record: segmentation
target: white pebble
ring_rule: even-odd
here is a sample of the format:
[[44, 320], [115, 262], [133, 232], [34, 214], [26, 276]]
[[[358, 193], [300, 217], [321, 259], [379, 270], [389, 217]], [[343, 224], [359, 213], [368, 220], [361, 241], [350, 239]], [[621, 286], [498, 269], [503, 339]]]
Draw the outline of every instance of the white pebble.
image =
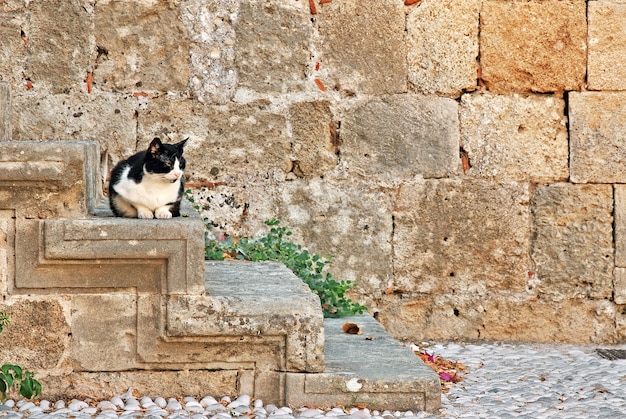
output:
[[276, 415], [290, 415], [293, 413], [292, 409], [291, 409], [287, 407], [282, 407], [277, 409], [271, 414]]
[[170, 411], [173, 411], [182, 410], [182, 406], [180, 402], [177, 400], [173, 398], [169, 398], [167, 404], [165, 408]]
[[122, 409], [124, 408], [124, 402], [120, 396], [115, 396], [109, 400], [112, 403], [119, 408]]
[[21, 400], [18, 402], [17, 408], [18, 407], [20, 412], [24, 412], [36, 406], [35, 405], [33, 402], [28, 402]]
[[265, 408], [268, 413], [271, 414], [276, 410], [277, 410], [277, 407], [273, 404], [268, 404]]
[[317, 416], [323, 414], [323, 411], [319, 409], [304, 408], [298, 413], [298, 417], [312, 418]]
[[140, 402], [141, 406], [145, 406], [146, 404], [151, 405], [149, 404], [154, 404], [153, 400], [149, 397], [147, 396], [143, 396], [140, 400]]
[[128, 398], [123, 408], [126, 411], [137, 411], [141, 410], [140, 402], [136, 400], [138, 399], [132, 398]]
[[54, 408], [58, 410], [59, 409], [65, 408], [65, 402], [63, 400], [59, 400], [54, 403]]
[[185, 409], [190, 412], [192, 413], [196, 413], [203, 412], [204, 408], [200, 405], [200, 403], [195, 400], [191, 401], [190, 401], [185, 404]]
[[157, 397], [154, 399], [154, 403], [162, 409], [164, 409], [167, 405], [167, 401], [162, 397]]
[[256, 408], [263, 407], [263, 401], [260, 399], [256, 399], [255, 401], [254, 399], [253, 406]]
[[89, 406], [86, 402], [79, 400], [73, 399], [68, 406], [69, 409], [74, 412], [77, 412]]
[[46, 411], [50, 410], [51, 406], [51, 402], [48, 400], [45, 399], [40, 401], [39, 406], [43, 409], [41, 410]]
[[217, 403], [213, 404], [212, 404], [205, 406], [206, 411], [209, 412], [221, 412], [226, 410], [226, 407], [221, 404]]
[[110, 401], [105, 400], [98, 403], [97, 408], [101, 410], [102, 411], [108, 410], [113, 411], [117, 410], [118, 407]]
[[104, 410], [106, 411], [103, 411], [94, 418], [97, 419], [109, 419], [116, 418], [118, 417], [116, 413], [114, 411], [108, 410]]
[[193, 397], [186, 396], [188, 397], [184, 397], [183, 400], [184, 403], [193, 402], [197, 402], [197, 400]]
[[200, 404], [204, 407], [206, 407], [210, 405], [218, 404], [217, 400], [214, 398], [210, 396], [207, 396], [201, 399]]

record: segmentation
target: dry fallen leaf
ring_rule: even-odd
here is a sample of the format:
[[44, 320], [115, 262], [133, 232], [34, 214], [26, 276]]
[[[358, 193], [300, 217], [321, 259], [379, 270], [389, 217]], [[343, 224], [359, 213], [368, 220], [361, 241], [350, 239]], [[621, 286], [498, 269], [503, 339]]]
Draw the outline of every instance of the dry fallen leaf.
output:
[[363, 332], [359, 326], [355, 323], [350, 322], [346, 322], [342, 327], [342, 329], [345, 333], [350, 334], [355, 334], [359, 335], [363, 334]]

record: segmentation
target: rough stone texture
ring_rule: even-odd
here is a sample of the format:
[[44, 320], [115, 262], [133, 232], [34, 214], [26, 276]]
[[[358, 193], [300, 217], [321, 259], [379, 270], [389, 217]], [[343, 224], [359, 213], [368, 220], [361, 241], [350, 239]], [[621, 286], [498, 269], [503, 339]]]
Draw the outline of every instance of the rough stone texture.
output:
[[[277, 367], [282, 371], [298, 371], [319, 372], [324, 370], [324, 342], [323, 319], [319, 300], [301, 280], [282, 264], [275, 263], [207, 262], [206, 296], [197, 297], [183, 296], [169, 297], [167, 332], [171, 337], [210, 336], [255, 336], [280, 337], [284, 340], [282, 352], [267, 354], [279, 358]], [[256, 368], [267, 368], [260, 358], [256, 358]], [[271, 298], [260, 298], [261, 295], [271, 295]]]
[[[25, 83], [24, 79], [28, 58], [28, 49], [20, 35], [22, 28], [26, 28], [28, 19], [25, 10], [23, 2], [3, 2], [0, 6], [0, 81], [8, 83], [15, 89], [24, 89]], [[11, 7], [12, 4], [17, 7]]]
[[[18, 233], [16, 239], [16, 268], [15, 287], [24, 292], [50, 288], [65, 288], [67, 292], [88, 292], [90, 288], [100, 289], [115, 288], [135, 288], [141, 292], [149, 292], [177, 294], [198, 294], [204, 292], [204, 276], [201, 268], [204, 258], [203, 224], [197, 215], [166, 220], [141, 220], [139, 228], [137, 219], [116, 218], [112, 217], [71, 220], [17, 220]], [[79, 265], [81, 269], [81, 276], [75, 273]]]
[[41, 382], [45, 392], [45, 397], [49, 399], [65, 399], [80, 398], [88, 395], [97, 399], [109, 399], [114, 396], [124, 394], [131, 388], [143, 395], [148, 395], [154, 397], [159, 396], [167, 398], [187, 395], [200, 398], [212, 394], [242, 394], [240, 389], [239, 380], [242, 373], [231, 370], [227, 371], [209, 370], [182, 370], [180, 371], [142, 371], [100, 372], [96, 373], [76, 372], [62, 376], [54, 375], [42, 376], [37, 373], [37, 377]]
[[341, 125], [341, 159], [350, 174], [363, 178], [394, 182], [410, 179], [417, 175], [427, 178], [447, 177], [456, 173], [459, 165], [459, 135], [458, 104], [450, 99], [410, 95], [386, 96], [357, 103], [354, 107], [345, 111], [346, 115]]
[[409, 80], [419, 92], [430, 94], [435, 93], [452, 96], [458, 96], [464, 91], [476, 89], [479, 46], [478, 47], [479, 15], [481, 0], [423, 0], [418, 6], [410, 9], [407, 15], [408, 74]]
[[0, 83], [0, 142], [9, 141], [11, 137], [11, 92], [8, 83]]
[[54, 0], [35, 1], [29, 4], [30, 18], [30, 29], [27, 33], [29, 56], [26, 72], [26, 77], [31, 79], [35, 90], [43, 88], [54, 93], [67, 92], [78, 89], [85, 90], [84, 82], [89, 71], [90, 57], [93, 46], [91, 38], [93, 19], [87, 8], [82, 6], [79, 2], [61, 2]]
[[328, 89], [337, 90], [347, 95], [359, 94], [389, 94], [406, 92], [408, 71], [406, 59], [407, 48], [404, 37], [405, 21], [405, 11], [401, 2], [390, 0], [382, 0], [368, 3], [366, 8], [360, 0], [348, 0], [329, 3], [318, 9], [317, 21], [320, 38], [315, 44], [315, 50], [320, 54], [313, 57], [321, 64], [320, 77]]
[[[137, 323], [136, 300], [134, 293], [128, 294], [117, 293], [106, 295], [78, 295], [72, 296], [71, 321], [72, 328], [71, 341], [71, 360], [74, 371], [121, 371], [135, 368]], [[94, 306], [98, 314], [94, 317]]]
[[486, 93], [484, 94], [467, 94], [462, 96], [460, 111], [461, 145], [467, 154], [471, 167], [467, 174], [482, 177], [490, 177], [509, 180], [543, 182], [565, 181], [568, 177], [568, 134], [566, 125], [565, 104], [562, 99], [551, 96], [535, 96], [521, 97], [517, 95], [504, 96]]
[[614, 302], [621, 305], [626, 304], [626, 268], [616, 267], [614, 271], [615, 278], [614, 279]]
[[394, 266], [393, 291], [436, 295], [454, 293], [482, 295], [489, 291], [522, 292], [525, 287], [529, 261], [528, 257], [530, 220], [528, 187], [524, 184], [500, 183], [496, 189], [490, 182], [474, 180], [427, 180], [422, 182], [408, 183], [400, 188], [394, 212], [393, 262]]
[[588, 88], [592, 90], [626, 90], [626, 61], [624, 57], [626, 53], [626, 4], [620, 2], [596, 1], [588, 3], [588, 59], [587, 78]]
[[623, 140], [623, 136], [626, 129], [626, 93], [618, 92], [570, 92], [569, 97], [570, 139], [570, 161], [571, 181], [578, 183], [621, 183], [626, 182], [626, 145]]
[[557, 302], [533, 297], [526, 294], [513, 295], [499, 292], [473, 295], [403, 295], [399, 300], [397, 296], [388, 296], [388, 303], [385, 309], [380, 311], [378, 317], [390, 334], [398, 338], [413, 341], [428, 339], [437, 340], [469, 340], [478, 339], [508, 341], [515, 340], [539, 342], [600, 343], [619, 343], [622, 339], [614, 324], [618, 312], [613, 304], [606, 300], [567, 299]]
[[626, 185], [614, 185], [614, 231], [615, 253], [615, 266], [626, 268]]
[[531, 257], [536, 266], [535, 276], [529, 283], [530, 289], [539, 296], [543, 296], [555, 301], [571, 298], [608, 299], [612, 297], [613, 285], [614, 251], [613, 244], [613, 191], [611, 185], [578, 185], [559, 183], [537, 187], [532, 199], [532, 209], [534, 224]]
[[521, 92], [549, 92], [580, 89], [585, 80], [587, 47], [586, 2], [578, 0], [553, 0], [524, 2], [512, 0], [488, 0], [483, 2], [480, 17], [481, 21], [480, 40], [480, 62], [482, 70], [482, 78], [488, 89], [494, 93]]
[[280, 191], [279, 200], [274, 205], [278, 210], [275, 216], [294, 231], [294, 239], [300, 243], [305, 243], [307, 248], [313, 252], [332, 256], [330, 270], [336, 278], [357, 281], [357, 299], [363, 302], [378, 298], [387, 287], [390, 281], [389, 274], [392, 270], [392, 262], [391, 258], [393, 223], [389, 214], [393, 206], [392, 197], [383, 190], [362, 184], [347, 183], [333, 186], [318, 179], [310, 182], [290, 182]]
[[304, 102], [297, 103], [290, 107], [290, 118], [293, 142], [293, 151], [294, 159], [292, 171], [297, 177], [306, 177], [321, 176], [335, 167], [338, 163], [338, 152], [340, 144], [340, 140], [337, 130], [337, 122], [333, 118], [328, 102]]
[[[382, 410], [391, 406], [399, 410], [436, 412], [441, 403], [439, 378], [432, 369], [417, 359], [410, 349], [389, 338], [383, 327], [369, 315], [359, 315], [338, 319], [327, 319], [323, 322], [326, 333], [326, 370], [321, 374], [295, 374], [291, 373], [286, 375], [286, 402], [292, 406], [311, 405], [328, 406], [366, 404], [368, 408]], [[357, 323], [364, 335], [350, 335], [342, 332], [342, 325], [347, 322]], [[355, 379], [359, 385], [358, 390], [348, 385]], [[379, 359], [388, 359], [394, 362], [379, 363]], [[367, 336], [369, 341], [362, 337]]]
[[[137, 151], [137, 122], [135, 114], [138, 107], [138, 100], [128, 95], [94, 94], [88, 95], [65, 94], [41, 96], [26, 93], [13, 96], [13, 139], [17, 141], [42, 140], [84, 140], [97, 141], [108, 160], [115, 161], [129, 156]], [[140, 147], [147, 148], [148, 142]]]
[[95, 5], [95, 41], [98, 52], [94, 68], [94, 86], [100, 89], [110, 91], [186, 91], [189, 75], [189, 40], [187, 32], [180, 19], [180, 11], [172, 0], [155, 2], [140, 1], [126, 2], [111, 1], [99, 2]]
[[239, 15], [233, 26], [237, 42], [235, 48], [235, 62], [239, 79], [238, 87], [261, 92], [286, 92], [303, 90], [307, 75], [310, 57], [309, 46], [312, 31], [309, 12], [302, 1], [299, 8], [282, 4], [286, 2], [260, 2], [247, 0], [240, 3]]
[[156, 134], [172, 138], [190, 138], [184, 150], [189, 169], [186, 173], [193, 178], [212, 178], [212, 173], [219, 174], [222, 181], [228, 181], [231, 177], [240, 178], [253, 173], [264, 174], [273, 170], [281, 170], [286, 173], [291, 169], [291, 143], [287, 133], [287, 122], [284, 116], [272, 111], [267, 102], [261, 101], [248, 104], [236, 104], [220, 107], [206, 107], [187, 100], [170, 100], [165, 98], [149, 100], [146, 110], [140, 113], [138, 134], [146, 139], [146, 143]]
[[6, 312], [10, 318], [10, 324], [3, 329], [0, 341], [0, 364], [11, 363], [23, 366], [30, 370], [37, 369], [51, 369], [60, 367], [65, 360], [64, 355], [69, 342], [68, 335], [71, 331], [70, 324], [67, 319], [64, 307], [66, 303], [63, 296], [55, 296], [47, 299], [35, 298], [16, 298], [4, 299], [0, 304], [0, 312]]
[[15, 209], [17, 214], [21, 217], [35, 218], [74, 217], [86, 214], [90, 192], [85, 190], [89, 181], [87, 176], [89, 155], [89, 150], [84, 143], [57, 143], [1, 142], [0, 147], [0, 209]]
[[181, 5], [181, 18], [190, 36], [190, 76], [189, 85], [192, 92], [201, 103], [216, 103], [223, 104], [228, 103], [234, 94], [237, 84], [237, 72], [235, 66], [235, 53], [234, 48], [236, 41], [232, 18], [239, 9], [239, 1], [227, 0], [210, 0], [201, 2], [186, 2]]
[[5, 296], [8, 291], [8, 285], [10, 281], [12, 281], [14, 274], [14, 248], [15, 232], [14, 211], [10, 210], [0, 210], [0, 295]]

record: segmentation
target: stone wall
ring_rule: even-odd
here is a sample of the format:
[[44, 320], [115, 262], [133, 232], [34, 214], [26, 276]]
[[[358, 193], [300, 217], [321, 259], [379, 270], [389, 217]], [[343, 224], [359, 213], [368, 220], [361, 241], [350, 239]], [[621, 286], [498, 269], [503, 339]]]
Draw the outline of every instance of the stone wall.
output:
[[216, 233], [238, 236], [259, 234], [266, 218], [276, 217], [294, 230], [296, 239], [315, 252], [335, 255], [331, 270], [338, 277], [359, 282], [351, 296], [365, 304], [396, 337], [406, 339], [487, 339], [589, 342], [623, 342], [626, 331], [626, 144], [623, 140], [626, 129], [626, 3], [620, 0], [423, 0], [407, 7], [402, 0], [313, 0], [39, 1], [8, 0], [0, 3], [0, 81], [11, 85], [11, 122], [0, 113], [0, 140], [97, 140], [101, 147], [104, 169], [146, 145], [156, 135], [175, 141], [188, 137], [188, 175], [203, 214], [216, 225]]

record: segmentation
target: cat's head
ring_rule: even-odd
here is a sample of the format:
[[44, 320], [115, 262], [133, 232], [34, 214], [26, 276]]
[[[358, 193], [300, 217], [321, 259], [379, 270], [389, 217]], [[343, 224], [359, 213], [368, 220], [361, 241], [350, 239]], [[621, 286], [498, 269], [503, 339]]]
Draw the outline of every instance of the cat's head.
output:
[[175, 182], [183, 176], [186, 162], [183, 156], [183, 148], [188, 138], [176, 144], [163, 144], [159, 138], [154, 138], [151, 142], [148, 148], [146, 157], [145, 168], [147, 172], [161, 177], [164, 181]]

